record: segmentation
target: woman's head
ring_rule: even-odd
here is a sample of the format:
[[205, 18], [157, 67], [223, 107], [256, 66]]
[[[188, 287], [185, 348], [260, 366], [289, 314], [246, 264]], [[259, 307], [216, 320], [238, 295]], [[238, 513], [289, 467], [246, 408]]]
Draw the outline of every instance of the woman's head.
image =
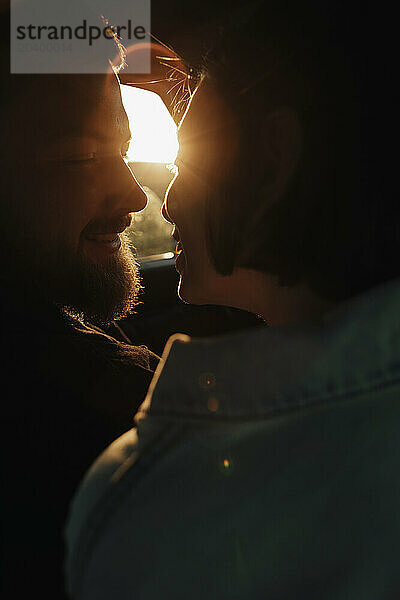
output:
[[[227, 27], [203, 62], [204, 76], [180, 129], [180, 174], [171, 188], [164, 211], [175, 223], [185, 254], [178, 259], [178, 269], [182, 272], [181, 295], [186, 301], [235, 303], [222, 298], [224, 290], [232, 294], [231, 279], [241, 268], [275, 277], [284, 286], [306, 285], [320, 297], [333, 301], [343, 299], [398, 274], [394, 258], [398, 240], [392, 195], [387, 176], [382, 178], [377, 131], [373, 126], [373, 119], [382, 104], [382, 72], [374, 74], [374, 86], [370, 77], [371, 68], [384, 52], [378, 47], [371, 58], [358, 28], [362, 25], [349, 11], [340, 13], [341, 7], [318, 9], [315, 2], [300, 3], [256, 3], [255, 13]], [[377, 197], [374, 182], [379, 182], [381, 195]], [[371, 173], [372, 160], [377, 172]]]
[[177, 268], [181, 276], [180, 295], [185, 301], [198, 303], [218, 302], [216, 286], [217, 274], [206, 233], [207, 224], [214, 218], [219, 224], [225, 216], [220, 212], [226, 208], [220, 200], [217, 192], [227, 179], [238, 152], [236, 119], [220, 96], [207, 81], [199, 86], [193, 97], [188, 112], [179, 129], [180, 148], [176, 163], [178, 174], [170, 186], [163, 208], [163, 216], [175, 224], [174, 236], [179, 244], [178, 249]]

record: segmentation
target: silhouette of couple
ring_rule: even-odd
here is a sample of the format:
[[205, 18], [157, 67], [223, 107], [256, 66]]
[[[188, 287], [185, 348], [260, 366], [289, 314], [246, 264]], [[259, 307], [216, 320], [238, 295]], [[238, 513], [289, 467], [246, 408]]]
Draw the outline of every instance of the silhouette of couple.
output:
[[[2, 161], [1, 243], [2, 247], [3, 413], [2, 483], [3, 590], [8, 598], [35, 591], [74, 598], [392, 598], [399, 592], [396, 558], [400, 543], [396, 519], [399, 495], [398, 398], [399, 354], [399, 238], [395, 154], [390, 141], [397, 138], [397, 109], [391, 105], [394, 60], [389, 33], [372, 46], [370, 36], [372, 23], [378, 38], [390, 26], [383, 10], [372, 16], [368, 6], [307, 2], [256, 2], [244, 9], [237, 2], [206, 6], [156, 6], [152, 31], [167, 44], [151, 43], [152, 73], [134, 78], [114, 69], [104, 75], [10, 75], [5, 70], [1, 103]], [[220, 305], [243, 309], [261, 317], [267, 326], [200, 340], [177, 334], [168, 341], [161, 360], [149, 349], [116, 340], [101, 327], [133, 312], [140, 288], [138, 269], [124, 233], [134, 213], [146, 207], [146, 197], [124, 159], [130, 137], [129, 123], [121, 101], [121, 82], [158, 92], [178, 124], [179, 148], [176, 173], [163, 201], [162, 216], [174, 225], [180, 298], [187, 303]], [[181, 79], [179, 94], [171, 93], [171, 63]]]

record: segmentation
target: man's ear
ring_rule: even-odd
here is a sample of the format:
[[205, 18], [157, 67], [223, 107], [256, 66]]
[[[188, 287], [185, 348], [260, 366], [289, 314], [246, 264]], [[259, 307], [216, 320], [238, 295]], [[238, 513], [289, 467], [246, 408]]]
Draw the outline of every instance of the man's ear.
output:
[[297, 167], [303, 150], [303, 128], [296, 111], [289, 107], [280, 107], [267, 114], [261, 125], [262, 137], [262, 141], [261, 146], [263, 154], [263, 163], [270, 176], [268, 183], [268, 187], [274, 187], [278, 197], [285, 190]]

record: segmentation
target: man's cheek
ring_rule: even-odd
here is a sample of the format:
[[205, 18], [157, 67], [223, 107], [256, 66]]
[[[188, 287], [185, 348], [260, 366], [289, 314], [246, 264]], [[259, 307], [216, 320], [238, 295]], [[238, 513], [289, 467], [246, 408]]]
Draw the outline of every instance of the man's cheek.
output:
[[94, 185], [86, 185], [84, 180], [80, 186], [77, 180], [66, 183], [63, 189], [58, 188], [59, 195], [57, 200], [58, 210], [54, 223], [63, 234], [64, 238], [69, 240], [70, 244], [78, 244], [82, 232], [89, 222], [98, 216], [101, 211], [101, 197], [97, 189]]

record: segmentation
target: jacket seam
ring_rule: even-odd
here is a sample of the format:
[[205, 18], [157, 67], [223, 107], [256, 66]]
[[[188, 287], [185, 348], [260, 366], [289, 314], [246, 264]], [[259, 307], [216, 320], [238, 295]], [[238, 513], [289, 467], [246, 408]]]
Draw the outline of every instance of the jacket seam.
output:
[[264, 419], [268, 420], [276, 415], [288, 412], [293, 412], [301, 408], [314, 407], [325, 403], [329, 404], [335, 401], [343, 401], [354, 397], [363, 393], [370, 392], [393, 386], [400, 383], [400, 374], [392, 379], [379, 380], [374, 383], [369, 382], [368, 385], [360, 386], [353, 389], [348, 388], [340, 392], [331, 392], [324, 394], [319, 394], [306, 396], [296, 401], [289, 399], [284, 402], [260, 411], [255, 410], [251, 413], [247, 411], [242, 413], [235, 409], [235, 414], [223, 414], [216, 412], [196, 412], [195, 406], [191, 412], [182, 412], [170, 409], [164, 410], [149, 408], [148, 415], [154, 417], [170, 417], [195, 418], [210, 421], [223, 421], [232, 422], [245, 420], [248, 421]]

